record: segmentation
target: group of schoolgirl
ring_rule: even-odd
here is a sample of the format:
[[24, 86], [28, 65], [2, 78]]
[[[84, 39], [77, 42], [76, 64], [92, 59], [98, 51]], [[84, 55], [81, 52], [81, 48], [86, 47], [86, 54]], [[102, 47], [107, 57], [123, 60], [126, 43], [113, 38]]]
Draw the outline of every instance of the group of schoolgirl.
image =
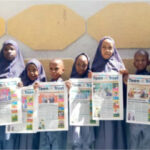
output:
[[[125, 120], [121, 121], [113, 121], [100, 121], [100, 126], [96, 127], [78, 126], [70, 126], [68, 131], [63, 131], [45, 132], [33, 134], [5, 134], [5, 126], [0, 126], [0, 149], [38, 149], [61, 150], [70, 149], [74, 150], [105, 149], [150, 149], [150, 135], [149, 137], [150, 126], [146, 125], [133, 124], [129, 124], [125, 123]], [[0, 52], [0, 79], [18, 77], [20, 77], [24, 86], [32, 85], [38, 81], [42, 82], [46, 82], [46, 77], [44, 69], [41, 63], [36, 59], [31, 59], [25, 66], [23, 58], [16, 42], [12, 40], [8, 40], [3, 43], [2, 48]], [[79, 54], [76, 58], [74, 62], [70, 78], [87, 78], [91, 76], [92, 72], [119, 72], [126, 76], [127, 72], [120, 56], [115, 46], [114, 40], [110, 37], [105, 37], [100, 40], [92, 65], [90, 70], [90, 60], [88, 56], [84, 53]], [[136, 69], [136, 74], [145, 75], [149, 74], [146, 69], [149, 63], [149, 57], [148, 53], [144, 50], [140, 50], [135, 53], [134, 60], [134, 65]], [[64, 65], [62, 60], [57, 58], [58, 59], [52, 59], [49, 64], [49, 69], [51, 77], [51, 82], [62, 82], [63, 80], [61, 77], [64, 72]], [[126, 86], [124, 86], [124, 102], [126, 101], [125, 94]], [[124, 104], [124, 108], [126, 107]]]

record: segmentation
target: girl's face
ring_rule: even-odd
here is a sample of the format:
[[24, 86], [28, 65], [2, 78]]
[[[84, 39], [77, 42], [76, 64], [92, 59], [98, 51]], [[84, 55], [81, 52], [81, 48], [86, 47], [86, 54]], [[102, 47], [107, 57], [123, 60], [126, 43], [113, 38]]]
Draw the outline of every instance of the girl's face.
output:
[[16, 56], [17, 55], [16, 50], [14, 46], [10, 44], [8, 44], [4, 46], [3, 52], [5, 59], [10, 60], [8, 61], [12, 61]]
[[146, 69], [146, 68], [148, 65], [148, 59], [146, 55], [142, 54], [138, 53], [140, 54], [136, 54], [134, 58], [134, 66], [135, 66], [137, 70], [142, 70]]
[[83, 75], [87, 69], [88, 65], [88, 60], [86, 56], [82, 55], [80, 56], [79, 56], [77, 60], [75, 65], [76, 71], [77, 71], [79, 75]]
[[105, 39], [102, 44], [101, 49], [101, 54], [104, 59], [109, 59], [113, 54], [114, 50], [113, 45], [114, 45], [113, 41], [109, 39]]
[[37, 67], [33, 64], [29, 64], [27, 67], [27, 75], [31, 81], [33, 81], [37, 79], [39, 74]]

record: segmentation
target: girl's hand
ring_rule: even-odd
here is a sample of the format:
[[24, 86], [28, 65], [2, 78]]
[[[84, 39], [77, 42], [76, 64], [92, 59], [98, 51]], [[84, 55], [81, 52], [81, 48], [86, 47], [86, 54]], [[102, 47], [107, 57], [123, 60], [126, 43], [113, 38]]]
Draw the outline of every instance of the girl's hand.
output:
[[88, 72], [88, 78], [92, 78], [92, 71], [90, 69]]
[[71, 82], [72, 81], [68, 80], [64, 82], [66, 83], [65, 84], [68, 89], [69, 91], [71, 87]]
[[127, 84], [128, 78], [129, 72], [128, 74], [128, 70], [120, 70], [120, 74], [124, 75], [123, 76], [123, 80], [124, 84], [128, 85]]
[[35, 90], [39, 88], [39, 83], [37, 82], [35, 82], [33, 86]]
[[23, 87], [23, 83], [21, 82], [19, 82], [17, 86], [20, 88]]
[[123, 75], [126, 74], [128, 74], [128, 70], [120, 70], [119, 73]]
[[124, 74], [126, 75], [123, 75], [123, 80], [124, 84], [128, 85], [127, 84], [128, 78], [128, 74]]

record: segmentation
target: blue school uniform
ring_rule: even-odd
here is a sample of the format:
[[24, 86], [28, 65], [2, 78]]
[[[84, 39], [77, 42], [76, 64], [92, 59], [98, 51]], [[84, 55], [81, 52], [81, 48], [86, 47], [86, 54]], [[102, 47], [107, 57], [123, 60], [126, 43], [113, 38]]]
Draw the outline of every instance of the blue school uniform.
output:
[[[40, 132], [40, 140], [39, 149], [42, 150], [64, 150], [66, 149], [67, 135], [67, 131], [50, 131], [48, 132]], [[56, 82], [62, 82], [63, 81], [62, 78], [59, 78]], [[51, 82], [55, 82], [56, 81], [55, 80], [51, 80]]]
[[[95, 127], [95, 141], [94, 148], [97, 149], [126, 149], [126, 134], [125, 121], [100, 121], [100, 125], [99, 127]], [[100, 40], [96, 53], [93, 62], [92, 67], [92, 71], [95, 72], [119, 72], [119, 70], [125, 70], [125, 68], [121, 58], [115, 46], [114, 40], [110, 37], [105, 37], [101, 40]], [[104, 59], [101, 53], [101, 50], [102, 44], [105, 39], [109, 39], [110, 40], [114, 43], [113, 47], [114, 51], [112, 55], [109, 59]]]
[[[23, 83], [24, 86], [28, 86], [31, 85], [36, 82], [41, 81], [39, 82], [44, 82], [46, 81], [46, 77], [44, 69], [42, 65], [39, 61], [35, 59], [31, 59], [26, 65], [26, 67], [22, 74], [21, 75], [21, 79]], [[38, 133], [27, 133], [29, 134], [23, 133], [25, 134], [18, 134], [17, 138], [16, 149], [38, 149], [39, 147], [39, 138], [40, 134]], [[29, 64], [33, 64], [37, 67], [38, 71], [39, 74], [37, 79], [33, 81], [30, 80], [27, 74], [27, 68]]]
[[[69, 127], [68, 136], [68, 142], [69, 148], [73, 149], [74, 150], [88, 150], [92, 148], [95, 138], [94, 135], [94, 129], [93, 127], [83, 126], [71, 126]], [[82, 53], [78, 55], [75, 60], [73, 66], [70, 78], [86, 78], [88, 77], [88, 73], [90, 64], [90, 60], [88, 56], [84, 53]], [[87, 56], [88, 64], [86, 71], [85, 70], [84, 74], [81, 75], [80, 76], [76, 70], [76, 67], [75, 67], [77, 59], [82, 55], [84, 55], [86, 58]]]
[[[4, 42], [0, 53], [0, 79], [9, 78], [19, 77], [22, 72], [24, 70], [25, 64], [24, 66], [24, 61], [20, 50], [19, 49], [19, 48], [16, 42], [12, 40], [8, 40]], [[15, 148], [16, 140], [16, 134], [5, 134], [5, 126], [0, 126], [0, 149], [13, 149]], [[6, 45], [9, 45], [7, 44], [13, 45], [15, 47], [16, 51], [16, 56], [12, 61], [6, 60], [6, 58], [4, 56], [3, 51]]]
[[56, 131], [52, 132], [41, 132], [40, 135], [40, 148], [38, 149], [43, 150], [65, 150], [66, 148], [67, 135], [67, 131]]
[[[128, 126], [127, 139], [128, 139], [127, 143], [128, 149], [150, 149], [150, 125], [138, 124], [134, 124], [128, 123], [127, 128]], [[135, 74], [140, 75], [149, 75], [148, 71], [145, 68], [144, 70], [138, 71], [137, 70]]]

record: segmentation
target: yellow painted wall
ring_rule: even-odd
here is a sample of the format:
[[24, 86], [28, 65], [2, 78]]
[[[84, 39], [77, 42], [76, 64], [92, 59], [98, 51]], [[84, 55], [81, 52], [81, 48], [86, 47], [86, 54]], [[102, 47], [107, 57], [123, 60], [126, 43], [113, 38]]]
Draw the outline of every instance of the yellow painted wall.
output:
[[83, 18], [69, 8], [63, 5], [52, 5], [47, 4], [43, 5], [36, 5], [29, 8], [20, 13], [13, 17], [8, 20], [8, 34], [12, 36], [21, 41], [30, 47], [35, 50], [62, 50], [70, 44], [77, 40], [85, 31], [85, 23]]
[[88, 19], [87, 24], [88, 34], [95, 38], [98, 42], [103, 36], [107, 35], [112, 36], [116, 42], [117, 47], [120, 48], [149, 48], [150, 46], [150, 4], [146, 3], [134, 2], [136, 3], [113, 3], [107, 6], [98, 12]]
[[[89, 48], [94, 42], [94, 47], [97, 43], [91, 37], [87, 36], [86, 32], [91, 36], [98, 41], [105, 35], [111, 35], [115, 40], [117, 48], [126, 48], [127, 52], [126, 54], [128, 55], [129, 48], [150, 48], [150, 4], [145, 2], [125, 2], [119, 3], [113, 2], [106, 5], [104, 8], [100, 9], [86, 20], [81, 17], [80, 13], [73, 11], [71, 7], [59, 4], [46, 4], [36, 5], [30, 6], [26, 9], [17, 13], [12, 17], [7, 20], [7, 33], [19, 41], [28, 46], [29, 46], [31, 51], [38, 50], [44, 53], [43, 49], [44, 50], [62, 50], [59, 56], [60, 58], [62, 53], [62, 58], [66, 57], [70, 57], [75, 58], [79, 52], [83, 52], [82, 49], [85, 52], [91, 51], [94, 56], [95, 52], [95, 48], [88, 49], [87, 51], [83, 48], [89, 44]], [[58, 57], [56, 51], [51, 51], [51, 53], [45, 53], [49, 55], [42, 55], [41, 57], [37, 51], [30, 56], [30, 54], [27, 56], [38, 58], [40, 57], [42, 62], [46, 68], [46, 73], [49, 79], [48, 63], [48, 59], [43, 58]], [[124, 59], [125, 64], [130, 73], [134, 73], [135, 69], [133, 65], [132, 59]], [[73, 62], [72, 59], [72, 63], [66, 63], [67, 69], [64, 75], [64, 79], [66, 79], [70, 76], [71, 66]], [[4, 35], [5, 29], [5, 24], [4, 20], [0, 17], [0, 26], [1, 24], [0, 36]], [[87, 38], [80, 39], [83, 34]], [[86, 14], [84, 11], [90, 11], [87, 9], [83, 9], [83, 12]], [[99, 4], [103, 5], [103, 2], [99, 1], [98, 5]], [[68, 49], [71, 53], [69, 55], [67, 52]], [[81, 41], [74, 44], [74, 41]], [[27, 49], [22, 49], [25, 51]]]
[[[56, 4], [44, 4], [40, 5], [35, 5], [21, 12], [8, 20], [8, 34], [14, 37], [24, 43], [30, 47], [35, 50], [62, 50], [79, 39], [79, 37], [85, 33], [85, 28], [86, 24], [84, 19], [79, 15], [71, 9], [64, 5]], [[113, 3], [108, 5], [96, 13], [87, 20], [87, 33], [93, 37], [98, 41], [104, 36], [108, 35], [113, 37], [116, 42], [117, 48], [150, 48], [150, 4], [142, 2], [133, 2], [131, 3]]]
[[4, 19], [0, 17], [0, 36], [3, 36], [5, 32], [5, 23]]

